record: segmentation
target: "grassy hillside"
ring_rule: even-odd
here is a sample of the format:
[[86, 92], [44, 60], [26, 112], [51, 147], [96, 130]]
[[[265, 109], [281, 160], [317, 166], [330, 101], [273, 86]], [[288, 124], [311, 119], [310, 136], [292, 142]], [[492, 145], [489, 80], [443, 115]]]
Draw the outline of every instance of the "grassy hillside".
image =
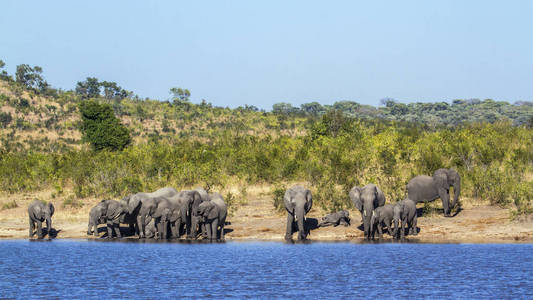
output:
[[[10, 193], [54, 189], [53, 197], [63, 198], [65, 205], [80, 206], [86, 197], [118, 197], [133, 192], [150, 190], [169, 185], [182, 188], [203, 184], [222, 191], [228, 186], [238, 186], [240, 191], [224, 194], [232, 206], [246, 199], [246, 187], [250, 184], [267, 184], [272, 186], [274, 205], [279, 207], [281, 193], [288, 184], [301, 181], [311, 187], [316, 203], [327, 211], [349, 206], [347, 191], [353, 186], [374, 182], [382, 188], [391, 202], [404, 197], [406, 181], [418, 174], [429, 174], [441, 167], [455, 167], [463, 177], [462, 201], [489, 201], [493, 204], [512, 207], [519, 214], [532, 212], [533, 206], [533, 130], [531, 126], [532, 107], [529, 102], [518, 105], [492, 101], [456, 101], [452, 104], [402, 104], [389, 100], [384, 107], [376, 108], [341, 101], [332, 106], [304, 105], [297, 109], [287, 104], [275, 105], [272, 112], [259, 111], [253, 105], [234, 109], [215, 107], [208, 103], [191, 104], [183, 94], [177, 95], [172, 103], [138, 98], [117, 88], [120, 93], [108, 93], [105, 86], [102, 93], [89, 94], [90, 81], [80, 82], [75, 91], [57, 91], [42, 82], [32, 85], [4, 74], [0, 82], [0, 171], [5, 175], [0, 178], [0, 190]], [[81, 141], [79, 103], [90, 99], [112, 106], [116, 115], [129, 129], [133, 142], [122, 151], [93, 151], [90, 146]]]

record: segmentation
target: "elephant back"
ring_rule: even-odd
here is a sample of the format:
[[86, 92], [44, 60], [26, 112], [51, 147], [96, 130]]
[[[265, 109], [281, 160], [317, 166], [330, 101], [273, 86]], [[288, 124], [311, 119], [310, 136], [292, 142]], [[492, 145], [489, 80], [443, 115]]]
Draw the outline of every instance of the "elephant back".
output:
[[149, 193], [145, 194], [149, 197], [171, 197], [179, 192], [174, 188], [172, 187], [163, 187], [165, 188], [161, 188], [151, 193]]
[[227, 206], [222, 196], [218, 193], [214, 193], [210, 195], [211, 200], [209, 200], [215, 204], [215, 205], [219, 207], [220, 211], [220, 217], [219, 215], [220, 220], [225, 220], [227, 215]]

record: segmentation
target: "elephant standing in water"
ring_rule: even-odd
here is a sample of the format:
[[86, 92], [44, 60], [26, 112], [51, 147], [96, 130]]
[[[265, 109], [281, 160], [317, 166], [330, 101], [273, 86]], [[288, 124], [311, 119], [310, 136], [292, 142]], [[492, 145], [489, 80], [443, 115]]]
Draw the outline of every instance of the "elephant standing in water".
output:
[[372, 234], [371, 231], [371, 219], [373, 212], [375, 208], [380, 207], [384, 205], [386, 200], [384, 195], [382, 191], [376, 185], [372, 184], [368, 184], [363, 187], [355, 187], [350, 190], [349, 196], [352, 201], [354, 205], [361, 213], [363, 221], [364, 231], [364, 239], [370, 239]]
[[[425, 175], [417, 176], [410, 180], [407, 186], [407, 197], [416, 203], [433, 201], [438, 198], [441, 198], [445, 216], [449, 217], [451, 209], [453, 209], [458, 202], [460, 193], [461, 178], [457, 171], [450, 169], [437, 169], [432, 177]], [[450, 204], [450, 196], [449, 191], [450, 187], [453, 187], [454, 193], [454, 201]]]
[[51, 218], [54, 213], [54, 207], [52, 203], [45, 204], [45, 203], [39, 200], [35, 200], [30, 203], [28, 208], [29, 222], [29, 235], [30, 239], [34, 234], [35, 224], [37, 225], [37, 234], [39, 239], [43, 238], [42, 222], [46, 221], [47, 230], [47, 234], [50, 235], [51, 225], [52, 227]]
[[285, 240], [292, 240], [293, 228], [295, 222], [297, 223], [298, 229], [298, 240], [306, 240], [307, 232], [305, 226], [305, 215], [311, 210], [312, 206], [312, 196], [311, 191], [301, 186], [297, 185], [292, 187], [287, 190], [283, 198], [285, 207], [287, 211], [287, 224], [286, 231]]
[[218, 239], [223, 241], [225, 239], [224, 234], [224, 228], [225, 222], [227, 215], [227, 207], [222, 196], [218, 193], [214, 193], [210, 196], [211, 200], [200, 203], [197, 209], [197, 216], [201, 218], [202, 223], [205, 224], [205, 227], [207, 238], [213, 241]]

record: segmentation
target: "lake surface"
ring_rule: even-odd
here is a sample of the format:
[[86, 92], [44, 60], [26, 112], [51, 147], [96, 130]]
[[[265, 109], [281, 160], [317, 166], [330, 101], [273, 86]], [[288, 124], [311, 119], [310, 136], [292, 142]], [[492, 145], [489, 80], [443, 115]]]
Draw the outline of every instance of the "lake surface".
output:
[[533, 298], [533, 245], [511, 244], [507, 245], [453, 244], [365, 244], [335, 243], [287, 244], [271, 242], [233, 242], [213, 244], [67, 241], [34, 241], [0, 241], [0, 298], [103, 298], [164, 298], [177, 297], [200, 298], [307, 298], [311, 299], [368, 297], [387, 298], [416, 297], [441, 298]]

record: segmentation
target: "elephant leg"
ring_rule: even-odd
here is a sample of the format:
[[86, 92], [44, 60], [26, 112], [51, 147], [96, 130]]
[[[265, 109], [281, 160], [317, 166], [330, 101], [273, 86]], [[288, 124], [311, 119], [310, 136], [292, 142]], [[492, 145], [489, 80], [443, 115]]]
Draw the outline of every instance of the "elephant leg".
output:
[[130, 234], [134, 235], [136, 233], [135, 226], [133, 223], [130, 223], [128, 227], [129, 229]]
[[417, 217], [416, 213], [415, 213], [412, 224], [412, 228], [413, 232], [412, 234], [416, 236], [417, 234], [418, 236], [417, 221]]
[[211, 231], [210, 240], [215, 240], [217, 239], [218, 219], [214, 219], [212, 223], [211, 224]]
[[137, 223], [138, 237], [140, 238], [144, 238], [144, 232], [142, 224], [142, 219], [140, 213], [139, 214], [137, 217]]
[[111, 239], [113, 235], [113, 223], [109, 221], [107, 223], [107, 235], [108, 233], [107, 238], [110, 239]]
[[378, 231], [378, 235], [379, 239], [382, 239], [383, 237], [383, 231], [382, 224], [380, 221], [377, 226]]
[[199, 217], [193, 216], [191, 216], [190, 220], [187, 220], [187, 225], [186, 223], [187, 228], [186, 229], [188, 238], [193, 238], [193, 239], [197, 237], [198, 218]]
[[406, 223], [406, 219], [402, 219], [400, 229], [400, 235], [401, 239], [404, 239], [405, 237], [405, 228], [407, 221]]
[[221, 225], [220, 223], [220, 240], [223, 241], [225, 240], [224, 226], [224, 222], [223, 221]]
[[206, 228], [209, 225], [206, 225], [206, 224], [202, 222], [203, 223], [199, 223], [199, 228], [203, 237], [207, 237]]
[[438, 188], [438, 194], [442, 201], [442, 204], [445, 216], [450, 216], [449, 199], [449, 192], [447, 189], [443, 188]]
[[38, 239], [42, 239], [43, 238], [42, 223], [41, 221], [37, 221], [36, 224], [37, 222], [37, 231]]
[[162, 239], [167, 239], [168, 227], [168, 223], [169, 222], [165, 221], [163, 222], [162, 223]]
[[171, 222], [170, 225], [171, 234], [171, 238], [178, 238], [178, 230], [176, 229], [177, 227], [177, 222]]
[[120, 223], [113, 223], [113, 226], [117, 237], [119, 238], [123, 237], [121, 236], [120, 227]]
[[210, 238], [212, 233], [211, 232], [212, 228], [211, 224], [208, 224], [208, 226], [206, 226], [206, 230], [207, 232], [208, 238]]
[[294, 217], [292, 214], [288, 213], [287, 216], [287, 224], [286, 231], [285, 240], [288, 240], [287, 241], [292, 239], [292, 233], [293, 235], [292, 228], [293, 230]]
[[392, 224], [390, 220], [386, 220], [385, 222], [386, 222], [387, 229], [390, 236], [393, 236], [393, 230], [392, 232], [391, 224]]
[[97, 237], [99, 236], [98, 229], [98, 224], [95, 224], [94, 227], [93, 235]]
[[30, 238], [34, 235], [35, 225], [32, 219], [31, 218], [30, 216], [29, 218], [29, 236]]

